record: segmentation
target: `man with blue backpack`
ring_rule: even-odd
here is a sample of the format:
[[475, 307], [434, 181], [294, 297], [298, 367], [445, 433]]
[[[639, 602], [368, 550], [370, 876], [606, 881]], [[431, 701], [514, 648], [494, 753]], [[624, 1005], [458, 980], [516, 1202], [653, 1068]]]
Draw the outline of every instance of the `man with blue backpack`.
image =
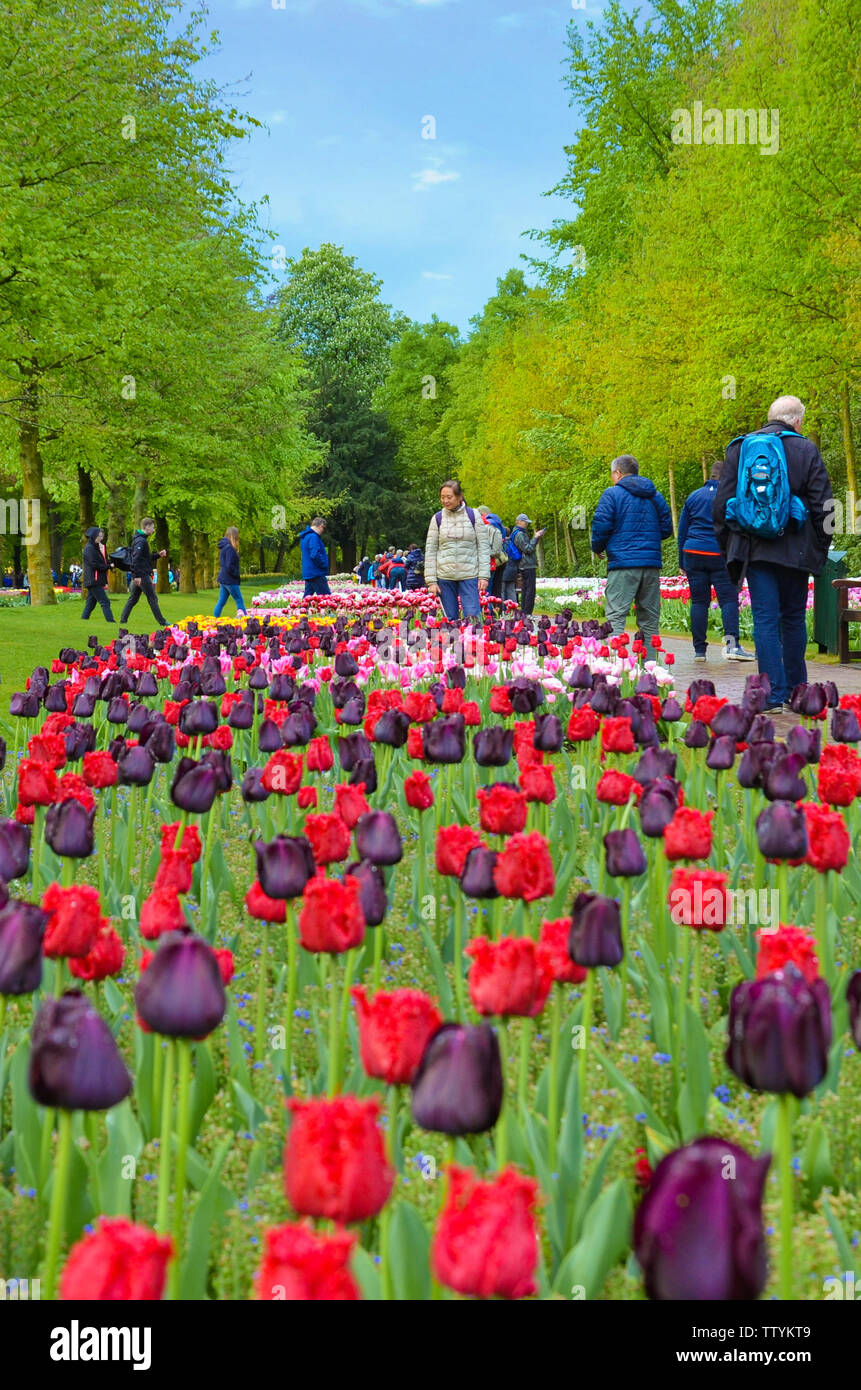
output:
[[794, 396], [781, 396], [771, 405], [766, 426], [730, 441], [713, 507], [714, 530], [734, 584], [747, 579], [754, 622], [754, 644], [760, 673], [768, 675], [771, 687], [769, 709], [777, 709], [788, 702], [794, 686], [807, 681], [805, 657], [807, 640], [806, 613], [810, 574], [820, 574], [830, 546], [825, 523], [831, 511], [832, 491], [829, 477], [817, 446], [800, 433], [806, 407]]
[[707, 633], [709, 605], [713, 588], [720, 608], [724, 632], [723, 656], [728, 660], [751, 661], [756, 658], [741, 646], [739, 639], [739, 605], [738, 590], [729, 576], [724, 558], [716, 539], [712, 517], [714, 501], [724, 462], [718, 461], [712, 466], [710, 480], [687, 496], [678, 525], [678, 543], [680, 567], [686, 574], [690, 590], [691, 631], [696, 661], [707, 660]]

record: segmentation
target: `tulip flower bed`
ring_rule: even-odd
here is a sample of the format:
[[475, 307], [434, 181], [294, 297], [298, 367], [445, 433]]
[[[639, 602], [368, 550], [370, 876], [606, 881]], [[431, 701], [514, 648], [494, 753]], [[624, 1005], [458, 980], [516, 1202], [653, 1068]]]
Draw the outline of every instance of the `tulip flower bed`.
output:
[[155, 635], [62, 651], [9, 701], [0, 778], [0, 1278], [41, 1280], [41, 1298], [142, 1299], [823, 1298], [831, 1280], [860, 1268], [861, 952], [858, 927], [861, 699], [818, 684], [796, 689], [794, 726], [781, 738], [767, 712], [768, 680], [750, 676], [741, 705], [729, 704], [706, 679], [674, 692], [672, 658], [570, 613], [528, 620], [490, 615], [477, 633], [420, 616], [322, 609], [319, 615], [256, 614], [240, 622], [199, 618]]

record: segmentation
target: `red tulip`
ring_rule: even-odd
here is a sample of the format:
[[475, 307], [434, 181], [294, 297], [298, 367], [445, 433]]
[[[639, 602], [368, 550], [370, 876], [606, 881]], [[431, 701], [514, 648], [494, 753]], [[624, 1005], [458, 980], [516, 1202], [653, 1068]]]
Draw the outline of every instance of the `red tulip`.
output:
[[588, 971], [574, 962], [568, 951], [568, 944], [571, 928], [571, 918], [542, 920], [539, 941], [539, 952], [543, 962], [556, 982], [578, 984], [586, 980]]
[[553, 764], [534, 764], [523, 769], [520, 774], [519, 781], [520, 787], [528, 802], [536, 802], [550, 805], [556, 797], [554, 774]]
[[27, 747], [28, 758], [37, 762], [42, 763], [55, 770], [62, 768], [66, 762], [66, 754], [65, 741], [61, 734], [57, 733], [52, 734], [43, 732], [29, 739]]
[[350, 830], [340, 815], [323, 813], [318, 815], [308, 815], [305, 820], [304, 832], [311, 844], [315, 862], [319, 865], [326, 865], [344, 860], [349, 856], [351, 845]]
[[601, 746], [604, 753], [610, 752], [627, 753], [635, 751], [635, 741], [633, 736], [631, 719], [623, 716], [605, 718], [601, 726]]
[[404, 793], [407, 804], [412, 808], [423, 812], [434, 805], [434, 795], [429, 776], [417, 769], [404, 780]]
[[116, 762], [106, 750], [92, 750], [84, 754], [82, 766], [84, 782], [91, 788], [101, 789], [115, 785], [118, 779], [118, 770]]
[[760, 979], [782, 969], [789, 963], [795, 965], [807, 981], [812, 984], [819, 978], [819, 964], [816, 952], [816, 941], [813, 935], [801, 927], [781, 924], [775, 929], [762, 928], [756, 934], [758, 949], [756, 967], [756, 978]]
[[534, 1017], [542, 1012], [553, 981], [553, 975], [533, 938], [504, 937], [495, 942], [479, 936], [466, 946], [465, 953], [473, 959], [468, 978], [471, 999], [478, 1013], [487, 1016], [517, 1016]]
[[261, 783], [267, 791], [285, 795], [294, 795], [298, 789], [303, 775], [303, 757], [282, 748], [271, 754], [264, 768]]
[[506, 717], [510, 716], [514, 713], [506, 686], [496, 686], [491, 688], [489, 706], [490, 712]]
[[327, 737], [319, 737], [311, 740], [306, 751], [306, 764], [309, 771], [320, 772], [330, 771], [334, 764], [334, 756]]
[[[178, 848], [189, 860], [193, 864], [197, 863], [201, 857], [202, 851], [202, 844], [197, 826], [193, 825], [186, 825], [183, 829], [182, 836]], [[162, 854], [177, 847], [176, 840], [180, 825], [179, 821], [171, 824], [162, 825], [160, 833]]]
[[317, 788], [310, 786], [301, 786], [297, 793], [297, 806], [301, 809], [317, 808], [318, 800]]
[[192, 863], [182, 850], [169, 849], [162, 852], [159, 862], [153, 886], [153, 891], [162, 891], [167, 893], [184, 894], [190, 891], [192, 880]]
[[299, 915], [298, 923], [301, 946], [308, 951], [341, 954], [360, 944], [365, 937], [365, 922], [361, 906], [361, 886], [357, 878], [349, 877], [343, 881], [331, 878], [315, 877], [309, 880], [305, 888], [303, 905]]
[[664, 829], [664, 849], [667, 859], [671, 861], [682, 859], [690, 860], [707, 859], [711, 853], [713, 812], [701, 813], [693, 808], [681, 806], [677, 808], [672, 819]]
[[808, 846], [806, 862], [818, 872], [823, 873], [830, 871], [840, 872], [847, 865], [850, 848], [850, 837], [843, 817], [839, 812], [830, 810], [825, 806], [814, 803], [801, 803], [807, 824]]
[[60, 1299], [66, 1301], [157, 1301], [162, 1298], [167, 1266], [173, 1252], [171, 1237], [160, 1236], [145, 1226], [134, 1224], [124, 1218], [102, 1216], [95, 1232], [86, 1235], [72, 1248], [63, 1271], [60, 1288]]
[[438, 713], [436, 703], [429, 691], [410, 691], [404, 696], [403, 707], [410, 720], [415, 723], [426, 723], [434, 719]]
[[188, 925], [178, 895], [170, 890], [154, 891], [143, 901], [140, 914], [140, 930], [145, 939], [154, 940], [168, 932], [186, 929]]
[[547, 840], [537, 832], [513, 835], [504, 850], [500, 852], [494, 871], [494, 880], [501, 895], [510, 898], [521, 899], [528, 902], [553, 894], [555, 885], [554, 871]]
[[600, 726], [600, 721], [589, 705], [578, 708], [573, 708], [567, 725], [567, 736], [570, 742], [590, 742], [595, 736]]
[[483, 1180], [471, 1171], [452, 1164], [447, 1169], [448, 1186], [445, 1203], [435, 1231], [432, 1249], [433, 1270], [439, 1282], [464, 1295], [483, 1298], [524, 1298], [535, 1292], [535, 1273], [538, 1261], [539, 1239], [535, 1215], [538, 1198], [538, 1182], [509, 1167], [490, 1180]]
[[284, 1172], [286, 1195], [292, 1207], [300, 1214], [344, 1224], [363, 1222], [376, 1215], [389, 1199], [396, 1173], [386, 1159], [382, 1132], [378, 1124], [380, 1105], [378, 1098], [360, 1099], [350, 1094], [331, 1098], [287, 1099], [292, 1120], [284, 1157]]
[[350, 829], [354, 829], [361, 817], [369, 812], [370, 807], [364, 795], [364, 785], [337, 784], [334, 789], [335, 797], [335, 811]]
[[86, 981], [99, 981], [119, 974], [122, 968], [125, 952], [122, 940], [113, 928], [107, 926], [100, 931], [91, 949], [85, 956], [69, 958], [70, 973], [77, 978]]
[[725, 926], [731, 914], [730, 903], [726, 887], [729, 875], [713, 870], [675, 868], [672, 875], [667, 899], [673, 922], [698, 929], [705, 928], [718, 931]]
[[21, 805], [50, 805], [56, 797], [57, 777], [50, 764], [29, 759], [22, 759], [18, 769], [18, 798]]
[[364, 988], [356, 987], [351, 991], [356, 1007], [362, 1063], [367, 1074], [393, 1085], [405, 1085], [412, 1081], [428, 1042], [443, 1022], [442, 1015], [432, 999], [418, 989], [399, 989], [388, 992], [378, 991], [370, 1001]]
[[[422, 732], [420, 727], [411, 726], [407, 734], [407, 739], [406, 746], [407, 754], [410, 758], [422, 760], [424, 757], [424, 750]], [[436, 707], [434, 703], [434, 709], [436, 713]]]
[[287, 1224], [265, 1230], [263, 1259], [256, 1280], [256, 1296], [258, 1300], [299, 1301], [357, 1301], [362, 1296], [350, 1270], [350, 1256], [357, 1239], [345, 1230], [329, 1235], [316, 1233], [305, 1223]]
[[467, 856], [471, 850], [484, 844], [482, 839], [471, 826], [453, 825], [439, 828], [436, 839], [435, 860], [437, 871], [442, 875], [460, 878], [463, 873]]
[[245, 908], [249, 915], [259, 920], [268, 922], [282, 923], [286, 922], [286, 900], [271, 898], [262, 889], [259, 880], [255, 879], [245, 898]]
[[479, 787], [476, 792], [480, 805], [480, 826], [486, 833], [502, 835], [511, 835], [522, 831], [526, 824], [528, 805], [525, 795], [515, 787], [504, 783], [499, 783], [489, 787]]
[[638, 803], [643, 790], [642, 784], [634, 777], [620, 770], [610, 769], [603, 773], [597, 784], [595, 794], [598, 801], [619, 806], [625, 806], [631, 798]]
[[43, 944], [43, 952], [46, 957], [85, 957], [93, 948], [99, 933], [110, 925], [109, 920], [101, 915], [99, 895], [95, 888], [85, 885], [73, 885], [65, 888], [54, 882], [46, 890], [41, 905], [50, 915], [46, 928]]

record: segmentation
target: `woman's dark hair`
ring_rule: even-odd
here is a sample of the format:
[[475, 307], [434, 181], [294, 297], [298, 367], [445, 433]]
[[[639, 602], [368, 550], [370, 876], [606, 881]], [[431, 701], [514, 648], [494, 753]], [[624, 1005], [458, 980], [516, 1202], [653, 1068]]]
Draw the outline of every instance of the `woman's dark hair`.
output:
[[712, 465], [709, 477], [712, 480], [719, 480], [723, 470], [724, 460], [718, 459]]
[[440, 487], [440, 492], [446, 489], [450, 489], [454, 492], [455, 496], [462, 497], [463, 491], [460, 482], [456, 479], [450, 479], [443, 482]]

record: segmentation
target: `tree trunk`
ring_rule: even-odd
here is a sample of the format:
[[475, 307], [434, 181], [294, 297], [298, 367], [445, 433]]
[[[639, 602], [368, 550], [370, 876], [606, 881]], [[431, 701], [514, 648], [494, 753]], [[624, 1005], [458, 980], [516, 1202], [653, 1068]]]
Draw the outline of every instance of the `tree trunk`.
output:
[[331, 568], [333, 573], [339, 572], [348, 573], [354, 568], [357, 562], [356, 551], [356, 536], [352, 536], [348, 539], [343, 541], [340, 548], [341, 552], [340, 568], [336, 569], [334, 565], [334, 553], [332, 556], [333, 563]]
[[[127, 544], [127, 497], [125, 489], [116, 486], [109, 492], [107, 532], [107, 549], [108, 555], [118, 547]], [[127, 592], [125, 573], [117, 569], [109, 570], [108, 588], [111, 593], [121, 594]]]
[[148, 477], [143, 474], [137, 474], [135, 481], [135, 490], [133, 500], [133, 519], [135, 526], [139, 526], [141, 521], [147, 512], [148, 498]]
[[166, 557], [157, 559], [157, 567], [158, 577], [156, 587], [159, 594], [170, 592], [169, 572], [170, 562], [169, 548], [170, 544], [169, 530], [167, 518], [164, 513], [158, 513], [153, 517], [156, 523], [155, 538], [155, 550], [159, 551], [163, 549], [167, 552]]
[[202, 532], [196, 531], [194, 535], [194, 579], [195, 585], [198, 590], [206, 588], [205, 577], [205, 549], [206, 541]]
[[708, 471], [706, 455], [704, 453], [701, 457], [701, 464], [704, 485], [708, 480]]
[[186, 518], [181, 515], [180, 520], [180, 578], [179, 591], [183, 593], [192, 594], [197, 592], [195, 583], [194, 562], [194, 542], [192, 530]]
[[569, 574], [573, 575], [574, 571], [574, 558], [570, 533], [567, 521], [563, 521], [563, 536], [565, 543], [566, 556], [569, 570]]
[[204, 533], [202, 539], [203, 572], [204, 582], [204, 588], [208, 590], [213, 588], [215, 583], [215, 574], [213, 554], [213, 548], [209, 535]]
[[58, 584], [63, 566], [63, 536], [60, 529], [58, 509], [55, 502], [49, 499], [47, 508], [50, 536], [50, 544], [51, 566], [53, 571], [57, 576]]
[[27, 552], [27, 570], [32, 605], [39, 606], [57, 603], [51, 572], [50, 532], [48, 525], [42, 525], [48, 518], [48, 498], [44, 484], [43, 461], [39, 450], [38, 385], [32, 380], [24, 390], [22, 418], [19, 428], [19, 443], [22, 477], [22, 506], [27, 505], [30, 520], [29, 537], [24, 536]]
[[670, 498], [669, 498], [673, 527], [673, 532], [676, 533], [678, 528], [678, 517], [676, 497], [675, 472], [675, 465], [671, 462], [668, 466], [668, 477]]
[[265, 557], [265, 552], [263, 538], [261, 537], [259, 544], [259, 554], [258, 558], [259, 572], [262, 575], [265, 571], [266, 562]]
[[94, 513], [94, 502], [92, 477], [82, 466], [78, 464], [77, 472], [79, 491], [79, 515], [82, 540], [85, 536], [87, 530], [95, 524]]
[[287, 543], [287, 538], [283, 535], [279, 535], [277, 555], [274, 567], [275, 572], [279, 574], [283, 572], [283, 564], [284, 554]]
[[852, 534], [856, 533], [855, 512], [858, 497], [856, 471], [856, 460], [852, 426], [850, 393], [848, 380], [844, 380], [841, 389], [841, 419], [844, 451], [846, 467], [848, 499], [846, 509], [845, 528], [846, 532]]

